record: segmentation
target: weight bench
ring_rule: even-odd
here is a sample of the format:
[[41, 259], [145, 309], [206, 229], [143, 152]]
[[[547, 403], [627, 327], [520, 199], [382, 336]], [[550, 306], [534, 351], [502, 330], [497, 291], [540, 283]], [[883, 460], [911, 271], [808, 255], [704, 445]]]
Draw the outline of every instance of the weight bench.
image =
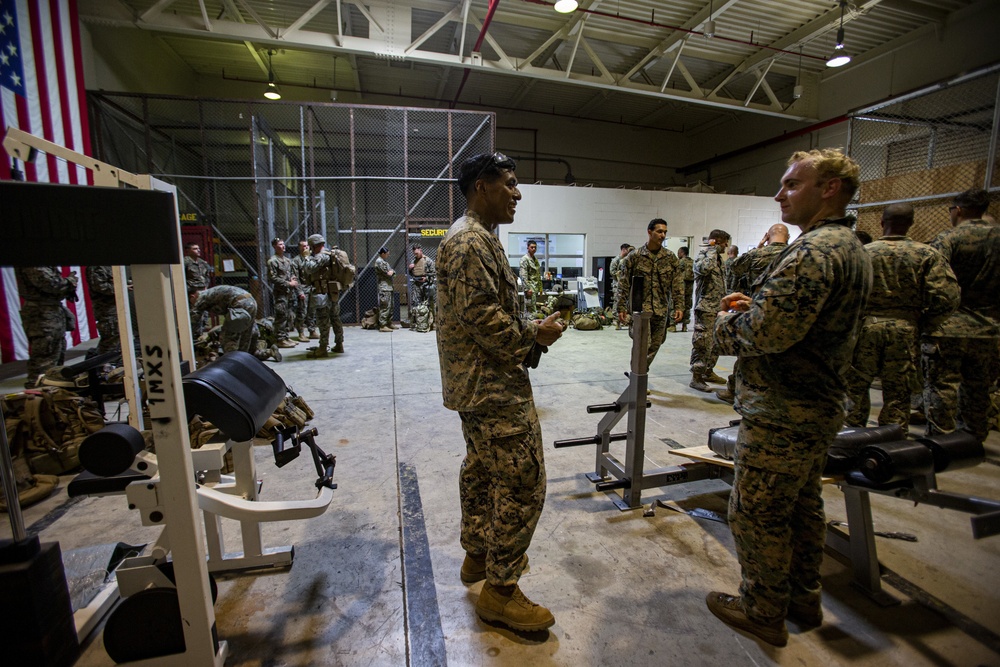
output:
[[[984, 447], [965, 431], [913, 440], [905, 439], [884, 440], [893, 431], [882, 429], [854, 429], [871, 443], [861, 447], [855, 461], [855, 468], [840, 475], [823, 477], [824, 484], [836, 484], [844, 495], [849, 533], [828, 524], [826, 545], [849, 560], [853, 574], [853, 584], [881, 606], [898, 605], [900, 601], [882, 589], [869, 494], [874, 493], [970, 513], [973, 537], [979, 539], [1000, 533], [1000, 502], [937, 490], [936, 473], [978, 465], [985, 457]], [[675, 450], [670, 453], [708, 464], [732, 470], [735, 463], [712, 450], [724, 449], [718, 438], [735, 440], [736, 426], [712, 430], [710, 437], [718, 439], [712, 448], [708, 446]]]

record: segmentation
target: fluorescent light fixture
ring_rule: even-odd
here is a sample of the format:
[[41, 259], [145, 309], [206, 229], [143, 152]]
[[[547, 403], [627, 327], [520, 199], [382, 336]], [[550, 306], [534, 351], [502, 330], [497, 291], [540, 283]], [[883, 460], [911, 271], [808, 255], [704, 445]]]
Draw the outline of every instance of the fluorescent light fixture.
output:
[[570, 13], [574, 11], [578, 8], [578, 4], [577, 0], [557, 0], [554, 5], [555, 11], [561, 13]]

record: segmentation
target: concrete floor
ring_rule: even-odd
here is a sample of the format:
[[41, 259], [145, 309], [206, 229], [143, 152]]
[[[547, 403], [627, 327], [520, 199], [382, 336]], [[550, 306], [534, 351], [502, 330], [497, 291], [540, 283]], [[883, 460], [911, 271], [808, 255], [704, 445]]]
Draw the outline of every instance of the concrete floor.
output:
[[[223, 578], [215, 609], [220, 637], [230, 642], [229, 666], [450, 665], [728, 665], [1000, 665], [1000, 537], [973, 540], [967, 515], [880, 496], [872, 497], [875, 530], [913, 532], [917, 543], [876, 537], [886, 588], [903, 601], [898, 607], [880, 608], [852, 587], [849, 568], [829, 554], [824, 562], [824, 626], [808, 633], [789, 623], [790, 645], [779, 650], [731, 630], [709, 614], [703, 601], [708, 590], [736, 591], [739, 571], [728, 526], [661, 509], [648, 519], [639, 511], [621, 512], [583, 476], [594, 467], [594, 447], [553, 449], [553, 440], [593, 435], [600, 415], [587, 415], [586, 405], [611, 402], [624, 390], [631, 343], [625, 331], [567, 332], [531, 373], [546, 446], [548, 485], [546, 506], [529, 552], [532, 566], [520, 583], [528, 596], [552, 609], [557, 622], [551, 631], [526, 635], [481, 622], [473, 611], [482, 583], [466, 588], [458, 578], [461, 561], [457, 475], [464, 451], [458, 415], [442, 408], [435, 336], [402, 329], [391, 334], [348, 328], [345, 354], [323, 360], [306, 360], [304, 344], [286, 351], [283, 363], [269, 364], [315, 409], [320, 445], [337, 456], [335, 500], [319, 519], [265, 525], [265, 545], [295, 544], [295, 563], [291, 569]], [[687, 387], [690, 333], [670, 334], [650, 372], [651, 402], [646, 424], [648, 468], [684, 462], [669, 449], [706, 444], [708, 429], [737, 417], [729, 405]], [[141, 527], [121, 497], [67, 499], [64, 485], [51, 499], [26, 510], [26, 523], [45, 540], [59, 540], [63, 551], [119, 541], [137, 545], [154, 540], [158, 530]], [[265, 499], [312, 497], [315, 474], [306, 456], [278, 470], [267, 446], [255, 448]], [[989, 460], [978, 467], [942, 474], [940, 488], [1000, 500], [1000, 435], [993, 432], [987, 443]], [[674, 499], [684, 507], [725, 511], [728, 486], [706, 480], [646, 491], [642, 500]], [[85, 645], [79, 666], [112, 665], [98, 634]], [[842, 492], [832, 485], [825, 490], [828, 519], [846, 520]], [[13, 377], [0, 388], [16, 392], [22, 379]], [[716, 371], [725, 376], [733, 359], [723, 357]], [[874, 411], [880, 408], [879, 393], [873, 390]]]

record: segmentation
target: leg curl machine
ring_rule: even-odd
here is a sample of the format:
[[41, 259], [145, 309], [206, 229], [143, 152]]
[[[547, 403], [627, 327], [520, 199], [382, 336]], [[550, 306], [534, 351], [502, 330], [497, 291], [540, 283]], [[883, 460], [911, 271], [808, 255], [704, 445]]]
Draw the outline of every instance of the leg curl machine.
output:
[[[280, 432], [272, 444], [276, 463], [280, 468], [299, 456], [303, 443], [310, 451], [318, 475], [315, 500], [261, 502], [252, 448], [254, 436], [286, 394], [285, 384], [275, 372], [248, 353], [233, 351], [212, 364], [184, 377], [183, 384], [188, 416], [198, 415], [217, 425], [229, 440], [223, 443], [211, 443], [191, 452], [197, 501], [204, 517], [208, 553], [207, 564], [210, 575], [268, 567], [291, 567], [294, 547], [263, 548], [261, 523], [304, 519], [322, 515], [332, 500], [335, 458], [323, 452], [315, 443], [316, 428], [297, 433], [294, 427]], [[86, 471], [70, 483], [69, 495], [125, 493], [130, 507], [139, 511], [143, 525], [165, 527], [148, 555], [126, 559], [116, 571], [119, 591], [124, 600], [111, 614], [104, 629], [104, 643], [110, 657], [119, 663], [184, 652], [184, 640], [177, 600], [173, 563], [169, 560], [170, 538], [155, 454], [145, 451], [142, 435], [128, 424], [111, 424], [88, 438], [81, 444], [80, 459]], [[240, 522], [243, 552], [225, 554], [221, 518], [233, 519]], [[233, 452], [235, 475], [222, 475], [227, 451]], [[213, 600], [216, 594], [214, 580], [210, 578]]]

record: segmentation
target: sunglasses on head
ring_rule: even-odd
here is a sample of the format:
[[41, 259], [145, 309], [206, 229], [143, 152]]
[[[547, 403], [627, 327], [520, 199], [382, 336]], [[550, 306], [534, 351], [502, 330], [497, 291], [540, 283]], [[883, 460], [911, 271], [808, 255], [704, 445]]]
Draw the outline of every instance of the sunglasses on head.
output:
[[516, 167], [516, 162], [502, 153], [496, 151], [484, 164], [478, 172], [472, 182], [478, 181], [491, 166], [499, 170], [508, 169], [513, 171]]

